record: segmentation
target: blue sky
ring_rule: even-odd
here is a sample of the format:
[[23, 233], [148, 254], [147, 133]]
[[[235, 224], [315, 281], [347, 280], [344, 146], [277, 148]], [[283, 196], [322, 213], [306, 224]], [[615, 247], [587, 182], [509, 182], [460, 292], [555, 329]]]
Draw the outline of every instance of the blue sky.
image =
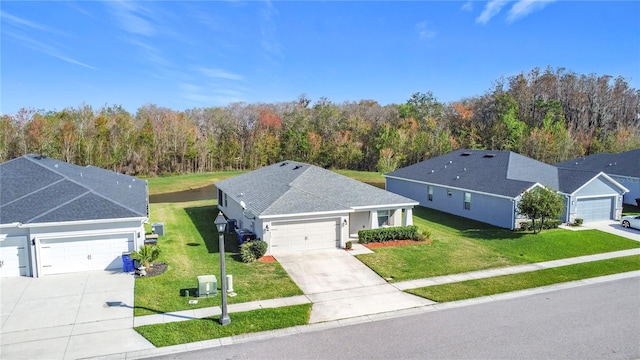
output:
[[323, 96], [336, 103], [373, 99], [381, 104], [404, 103], [413, 93], [431, 91], [439, 101], [446, 102], [481, 95], [491, 88], [495, 80], [539, 67], [565, 68], [579, 74], [622, 76], [636, 89], [640, 87], [640, 1], [515, 1], [494, 0], [490, 1], [354, 1], [348, 2], [320, 1], [158, 1], [121, 2], [117, 1], [1, 1], [1, 114], [13, 114], [21, 108], [56, 110], [87, 104], [97, 108], [107, 105], [120, 105], [132, 113], [149, 103], [179, 111], [196, 107], [222, 106], [241, 101], [250, 103], [292, 101], [302, 94], [314, 102]]

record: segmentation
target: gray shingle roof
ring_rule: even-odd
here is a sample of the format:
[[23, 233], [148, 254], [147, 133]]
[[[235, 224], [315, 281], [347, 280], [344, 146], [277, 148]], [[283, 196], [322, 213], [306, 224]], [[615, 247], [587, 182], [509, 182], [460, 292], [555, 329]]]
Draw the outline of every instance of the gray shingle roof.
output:
[[244, 201], [250, 211], [256, 215], [281, 215], [341, 211], [348, 211], [354, 208], [411, 205], [418, 205], [415, 201], [324, 169], [309, 164], [291, 161], [285, 161], [228, 179], [218, 182], [216, 186], [237, 202]]
[[628, 151], [614, 154], [610, 153], [600, 153], [555, 164], [556, 167], [570, 169], [585, 170], [599, 172], [603, 172], [609, 175], [619, 175], [640, 178], [640, 148]]
[[148, 193], [146, 181], [111, 171], [90, 166], [82, 167], [57, 160], [30, 154], [0, 164], [0, 224], [18, 223], [32, 223], [55, 222], [142, 217], [147, 217]]
[[438, 185], [446, 186], [511, 197], [515, 197], [536, 183], [551, 187], [556, 190], [561, 190], [558, 175], [558, 168], [509, 151], [474, 150], [461, 149], [431, 159], [402, 168], [387, 174], [384, 176], [401, 178]]

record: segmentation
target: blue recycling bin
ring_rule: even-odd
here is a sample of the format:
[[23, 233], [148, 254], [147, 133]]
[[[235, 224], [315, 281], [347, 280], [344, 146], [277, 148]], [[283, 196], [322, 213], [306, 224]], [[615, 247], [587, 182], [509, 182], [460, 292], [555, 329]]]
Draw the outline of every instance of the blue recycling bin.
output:
[[123, 272], [132, 272], [135, 270], [134, 265], [134, 260], [130, 257], [131, 253], [129, 252], [123, 252], [122, 254], [123, 268]]
[[256, 234], [251, 231], [247, 229], [240, 229], [236, 231], [238, 236], [239, 244], [240, 245], [241, 245], [245, 242], [255, 240], [256, 238]]

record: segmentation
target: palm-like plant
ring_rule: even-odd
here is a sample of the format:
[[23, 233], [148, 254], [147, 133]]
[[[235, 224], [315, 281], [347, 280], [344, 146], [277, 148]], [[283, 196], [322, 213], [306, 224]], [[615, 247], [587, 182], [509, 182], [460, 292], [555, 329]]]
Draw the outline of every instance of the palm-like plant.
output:
[[137, 261], [145, 267], [145, 270], [149, 270], [149, 265], [153, 262], [159, 257], [160, 253], [160, 248], [156, 245], [144, 245], [137, 251], [133, 251], [131, 254], [131, 258]]

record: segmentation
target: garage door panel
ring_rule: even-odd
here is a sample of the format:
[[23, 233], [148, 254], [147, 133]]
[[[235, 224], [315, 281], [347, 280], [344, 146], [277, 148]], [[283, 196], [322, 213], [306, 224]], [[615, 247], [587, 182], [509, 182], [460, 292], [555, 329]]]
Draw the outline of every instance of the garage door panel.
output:
[[27, 237], [10, 237], [0, 242], [0, 277], [21, 276], [28, 276], [28, 268]]
[[41, 242], [41, 254], [43, 275], [98, 270], [118, 269], [122, 267], [121, 253], [132, 250], [133, 242], [130, 238], [123, 237], [103, 238], [106, 236], [92, 236], [94, 237], [78, 238], [44, 239]]
[[324, 219], [320, 220], [309, 220], [297, 222], [272, 223], [271, 244], [272, 253], [280, 253], [322, 249], [335, 248], [339, 237], [339, 219]]
[[612, 219], [614, 199], [613, 197], [606, 197], [604, 198], [599, 198], [579, 199], [577, 203], [577, 209], [576, 218], [582, 218], [586, 222], [592, 221], [607, 220]]

